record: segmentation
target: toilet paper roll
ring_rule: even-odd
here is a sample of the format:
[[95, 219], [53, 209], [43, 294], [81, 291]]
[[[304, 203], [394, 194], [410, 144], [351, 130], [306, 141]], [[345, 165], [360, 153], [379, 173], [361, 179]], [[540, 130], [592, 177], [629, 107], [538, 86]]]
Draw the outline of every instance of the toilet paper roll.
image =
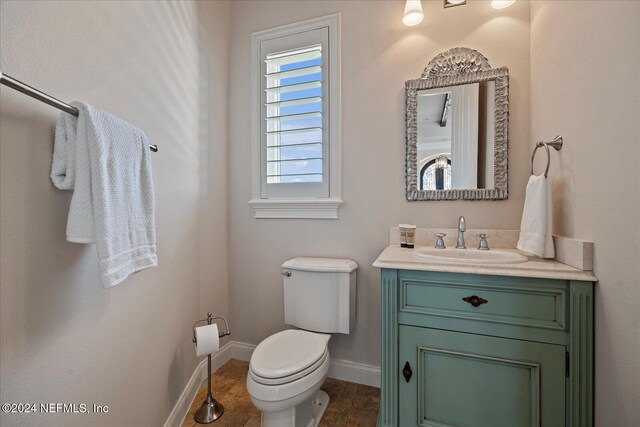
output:
[[196, 353], [198, 357], [217, 352], [219, 349], [219, 334], [217, 324], [214, 323], [210, 325], [196, 327], [195, 331], [196, 337]]

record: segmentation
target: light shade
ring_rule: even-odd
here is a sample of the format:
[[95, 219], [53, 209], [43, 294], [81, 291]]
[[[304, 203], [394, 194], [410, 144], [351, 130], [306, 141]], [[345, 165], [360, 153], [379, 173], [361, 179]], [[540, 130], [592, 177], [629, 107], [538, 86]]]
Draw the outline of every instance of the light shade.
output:
[[423, 21], [424, 15], [422, 9], [421, 0], [407, 0], [405, 6], [404, 15], [402, 19], [403, 24], [407, 26], [414, 26], [418, 24]]
[[440, 156], [436, 158], [436, 160], [435, 165], [437, 169], [442, 169], [446, 168], [447, 164], [448, 164], [448, 160], [446, 156]]
[[516, 2], [518, 0], [492, 0], [491, 3], [491, 7], [495, 9], [503, 9], [510, 6]]

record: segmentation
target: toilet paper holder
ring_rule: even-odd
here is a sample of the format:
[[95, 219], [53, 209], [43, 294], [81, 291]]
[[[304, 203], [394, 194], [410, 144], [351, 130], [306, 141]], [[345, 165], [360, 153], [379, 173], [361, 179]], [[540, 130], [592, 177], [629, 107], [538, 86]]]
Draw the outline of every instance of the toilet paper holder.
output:
[[209, 325], [213, 323], [213, 320], [221, 319], [224, 323], [225, 328], [223, 332], [219, 333], [219, 338], [225, 337], [230, 335], [230, 332], [227, 321], [224, 317], [213, 317], [211, 312], [207, 313], [207, 318], [196, 321], [193, 325], [193, 340], [192, 338], [193, 343], [197, 343], [196, 334], [196, 327], [203, 322], [207, 322]]
[[[207, 380], [208, 392], [204, 401], [198, 410], [194, 413], [194, 420], [199, 423], [204, 424], [212, 423], [223, 415], [224, 411], [223, 405], [213, 398], [211, 391], [211, 354], [208, 354], [207, 374]], [[224, 331], [218, 333], [220, 338], [230, 335], [230, 332], [227, 321], [224, 317], [213, 317], [211, 312], [209, 312], [206, 319], [202, 319], [195, 322], [193, 326], [193, 337], [192, 341], [197, 345], [196, 331], [196, 327], [203, 322], [207, 322], [208, 326], [212, 324], [214, 320], [222, 320], [224, 323]]]

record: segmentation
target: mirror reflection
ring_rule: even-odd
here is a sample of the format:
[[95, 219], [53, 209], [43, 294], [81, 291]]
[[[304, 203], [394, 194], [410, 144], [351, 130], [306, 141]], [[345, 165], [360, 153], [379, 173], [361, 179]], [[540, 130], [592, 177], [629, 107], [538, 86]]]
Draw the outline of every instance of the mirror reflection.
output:
[[499, 200], [508, 198], [508, 67], [492, 68], [487, 59], [479, 52], [465, 47], [457, 47], [437, 55], [429, 63], [419, 79], [405, 81], [406, 101], [406, 196], [408, 201], [433, 200]]
[[418, 190], [485, 189], [494, 189], [494, 153], [495, 119], [494, 115], [495, 99], [495, 80], [417, 91], [417, 177]]

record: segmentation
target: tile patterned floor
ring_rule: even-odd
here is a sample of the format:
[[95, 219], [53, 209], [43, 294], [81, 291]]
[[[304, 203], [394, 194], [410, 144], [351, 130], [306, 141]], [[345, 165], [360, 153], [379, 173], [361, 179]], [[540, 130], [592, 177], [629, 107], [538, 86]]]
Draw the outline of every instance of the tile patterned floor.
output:
[[[330, 401], [319, 427], [372, 427], [376, 425], [380, 396], [380, 389], [348, 382], [327, 378], [322, 388], [330, 397]], [[212, 393], [225, 407], [224, 415], [220, 419], [209, 425], [213, 427], [225, 426], [236, 427], [260, 427], [260, 413], [252, 404], [246, 388], [246, 379], [249, 363], [231, 359], [212, 376]], [[181, 427], [190, 427], [204, 425], [195, 422], [193, 418], [195, 412], [199, 407], [206, 396], [206, 381], [198, 392]]]

